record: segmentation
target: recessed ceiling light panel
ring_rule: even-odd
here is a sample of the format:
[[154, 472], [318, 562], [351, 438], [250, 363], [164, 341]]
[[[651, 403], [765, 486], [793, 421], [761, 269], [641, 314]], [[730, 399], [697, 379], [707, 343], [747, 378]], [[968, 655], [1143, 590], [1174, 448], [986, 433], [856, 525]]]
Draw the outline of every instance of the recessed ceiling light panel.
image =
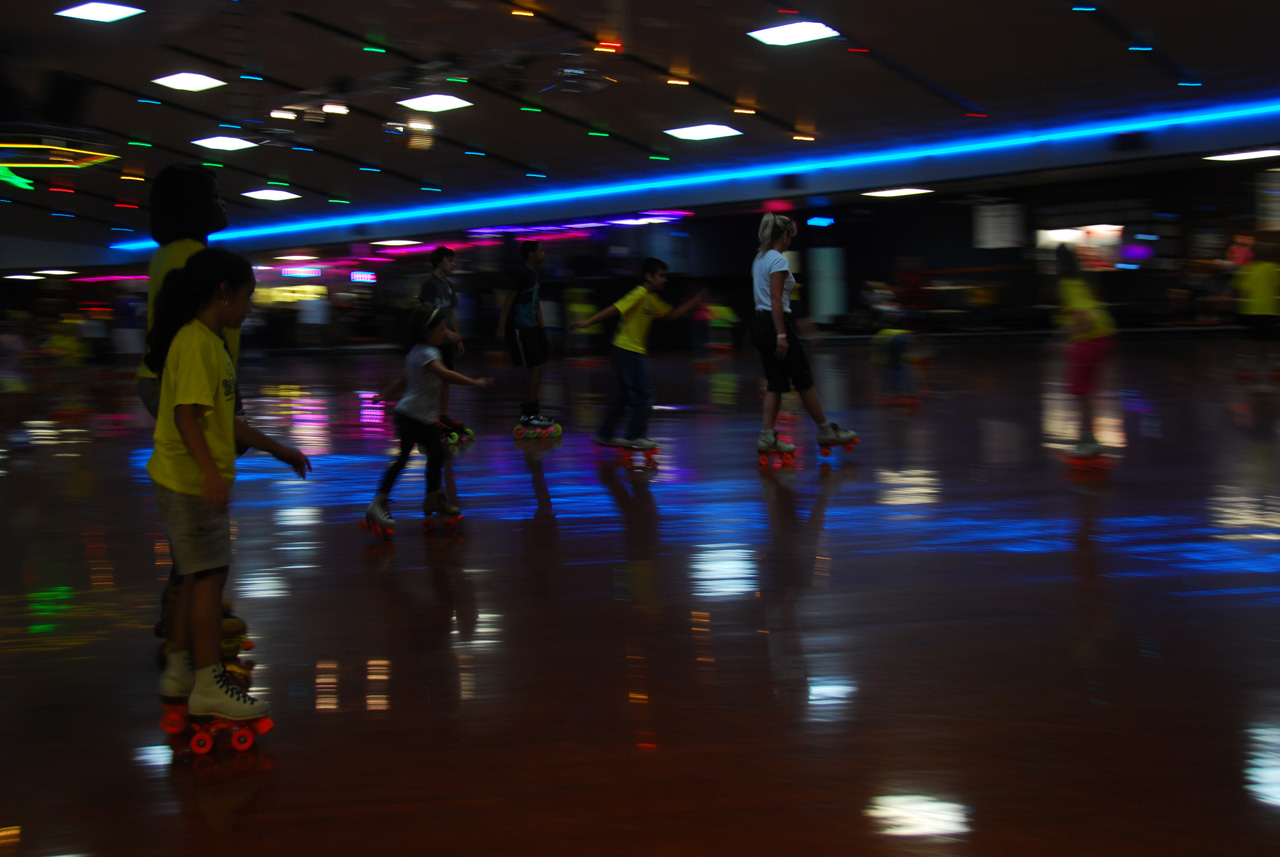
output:
[[75, 274], [79, 272], [69, 270], [57, 269], [50, 269], [46, 270], [42, 270], [34, 272], [36, 274], [54, 276], [67, 276]]
[[388, 239], [379, 241], [371, 242], [372, 244], [382, 246], [408, 246], [417, 245], [421, 243], [420, 241], [407, 239]]
[[288, 191], [277, 189], [262, 189], [243, 193], [244, 196], [260, 200], [275, 201], [280, 201], [300, 198], [300, 195]]
[[224, 136], [216, 136], [192, 141], [193, 144], [202, 146], [207, 148], [228, 151], [235, 151], [248, 148], [255, 147], [256, 144], [243, 139]]
[[318, 257], [310, 255], [287, 255], [285, 256], [281, 256], [275, 257], [275, 259], [285, 261], [312, 261], [317, 259]]
[[437, 93], [403, 100], [396, 103], [411, 109], [426, 112], [442, 112], [469, 106], [473, 106], [472, 103], [451, 95]]
[[914, 188], [897, 188], [879, 191], [862, 193], [863, 196], [880, 197], [894, 197], [932, 193], [933, 191], [928, 189]]
[[89, 2], [54, 13], [58, 16], [108, 23], [117, 21], [143, 13], [144, 10], [119, 4], [96, 2]]
[[705, 125], [692, 126], [665, 130], [664, 133], [685, 140], [706, 140], [739, 135], [743, 133], [729, 126], [718, 124], [703, 124]]
[[802, 21], [785, 25], [749, 32], [748, 35], [768, 45], [785, 46], [839, 36], [840, 32], [820, 22]]
[[178, 90], [193, 92], [198, 92], [225, 85], [225, 82], [199, 73], [183, 72], [152, 80], [152, 82]]
[[1274, 157], [1280, 156], [1280, 150], [1273, 149], [1245, 152], [1240, 152], [1221, 155], [1208, 156], [1204, 159], [1218, 161], [1235, 161]]

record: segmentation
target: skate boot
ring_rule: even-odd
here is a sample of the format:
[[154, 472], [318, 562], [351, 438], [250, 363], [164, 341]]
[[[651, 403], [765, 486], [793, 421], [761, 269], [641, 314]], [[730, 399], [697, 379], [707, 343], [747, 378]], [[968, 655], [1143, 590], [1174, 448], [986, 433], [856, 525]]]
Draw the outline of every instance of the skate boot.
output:
[[476, 433], [471, 429], [453, 419], [447, 414], [441, 414], [438, 419], [438, 424], [444, 432], [446, 442], [451, 443], [473, 439]]
[[247, 626], [243, 619], [232, 614], [229, 602], [224, 601], [222, 625], [221, 660], [229, 679], [244, 691], [248, 691], [251, 681], [250, 674], [255, 664], [253, 660], [242, 660], [239, 656], [241, 652], [254, 649], [254, 643], [247, 635]]
[[842, 429], [834, 422], [830, 422], [818, 428], [817, 437], [817, 444], [824, 449], [843, 445], [847, 450], [859, 442], [857, 433], [853, 431]]
[[365, 520], [360, 524], [361, 528], [380, 537], [390, 537], [395, 531], [395, 522], [388, 509], [388, 494], [378, 493], [373, 499], [366, 510]]
[[449, 500], [442, 489], [427, 494], [423, 504], [424, 528], [430, 530], [434, 525], [435, 516], [442, 518], [446, 527], [451, 528], [455, 527], [462, 517], [460, 508]]
[[1069, 455], [1074, 458], [1096, 458], [1102, 453], [1102, 446], [1092, 437], [1086, 438], [1082, 438], [1078, 444], [1070, 450]]
[[757, 441], [757, 447], [759, 462], [762, 467], [771, 467], [771, 458], [776, 457], [781, 466], [791, 466], [793, 462], [793, 456], [796, 450], [796, 446], [779, 438], [776, 431], [770, 430], [762, 430]]
[[654, 441], [650, 439], [641, 437], [626, 440], [627, 444], [630, 448], [638, 450], [658, 450], [658, 444]]
[[221, 664], [215, 664], [195, 671], [194, 687], [187, 702], [192, 717], [212, 717], [235, 721], [251, 720], [267, 716], [270, 712], [269, 704], [246, 694], [228, 677]]
[[187, 729], [188, 721], [188, 698], [194, 688], [195, 676], [191, 653], [187, 651], [167, 651], [165, 655], [166, 662], [159, 683], [159, 690], [163, 711], [160, 723], [162, 730], [169, 734], [180, 734]]

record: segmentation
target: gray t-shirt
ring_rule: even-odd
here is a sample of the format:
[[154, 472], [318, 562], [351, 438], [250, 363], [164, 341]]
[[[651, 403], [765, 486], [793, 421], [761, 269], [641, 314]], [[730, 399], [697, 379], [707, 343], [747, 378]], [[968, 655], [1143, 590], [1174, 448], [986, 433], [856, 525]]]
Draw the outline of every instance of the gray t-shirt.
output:
[[786, 272], [782, 295], [782, 308], [785, 314], [790, 312], [790, 296], [795, 287], [795, 280], [789, 269], [789, 265], [785, 257], [776, 250], [771, 249], [755, 259], [752, 269], [754, 292], [754, 303], [756, 311], [771, 311], [772, 305], [770, 283], [771, 275], [776, 272]]
[[429, 367], [429, 363], [442, 359], [441, 353], [437, 348], [423, 344], [419, 344], [414, 346], [406, 356], [405, 373], [406, 392], [397, 405], [395, 411], [425, 424], [433, 425], [438, 421], [441, 380]]

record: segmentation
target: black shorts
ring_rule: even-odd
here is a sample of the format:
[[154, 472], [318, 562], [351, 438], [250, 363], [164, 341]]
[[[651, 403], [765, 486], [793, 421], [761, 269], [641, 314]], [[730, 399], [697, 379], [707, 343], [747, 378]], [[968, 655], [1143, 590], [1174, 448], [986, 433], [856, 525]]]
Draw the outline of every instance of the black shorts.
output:
[[1277, 324], [1280, 320], [1280, 316], [1266, 315], [1245, 314], [1240, 317], [1249, 332], [1249, 338], [1254, 341], [1263, 342], [1269, 342], [1276, 340]]
[[549, 355], [549, 343], [544, 329], [540, 326], [518, 326], [508, 329], [507, 338], [510, 353], [514, 366], [536, 367], [546, 363]]
[[771, 311], [757, 311], [751, 323], [750, 338], [759, 353], [769, 392], [784, 393], [794, 389], [801, 394], [814, 386], [808, 361], [794, 320], [790, 314], [784, 314], [784, 328], [787, 334], [788, 349], [785, 358], [779, 360], [776, 355], [777, 341]]

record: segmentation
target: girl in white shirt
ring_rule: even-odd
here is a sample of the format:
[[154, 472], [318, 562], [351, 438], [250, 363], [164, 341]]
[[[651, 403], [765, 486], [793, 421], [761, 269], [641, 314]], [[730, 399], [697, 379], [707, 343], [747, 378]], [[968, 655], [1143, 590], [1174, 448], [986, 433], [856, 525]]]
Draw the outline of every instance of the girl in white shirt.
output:
[[767, 213], [763, 216], [758, 233], [760, 244], [752, 269], [755, 304], [755, 312], [750, 329], [750, 337], [760, 355], [767, 386], [764, 398], [761, 430], [757, 445], [758, 451], [763, 454], [772, 450], [786, 454], [794, 453], [796, 446], [778, 438], [775, 426], [783, 395], [794, 387], [807, 411], [817, 426], [817, 443], [824, 447], [844, 445], [856, 442], [857, 432], [845, 430], [828, 420], [813, 383], [811, 372], [790, 307], [790, 299], [796, 283], [784, 254], [788, 250], [797, 230], [793, 220], [784, 216]]

